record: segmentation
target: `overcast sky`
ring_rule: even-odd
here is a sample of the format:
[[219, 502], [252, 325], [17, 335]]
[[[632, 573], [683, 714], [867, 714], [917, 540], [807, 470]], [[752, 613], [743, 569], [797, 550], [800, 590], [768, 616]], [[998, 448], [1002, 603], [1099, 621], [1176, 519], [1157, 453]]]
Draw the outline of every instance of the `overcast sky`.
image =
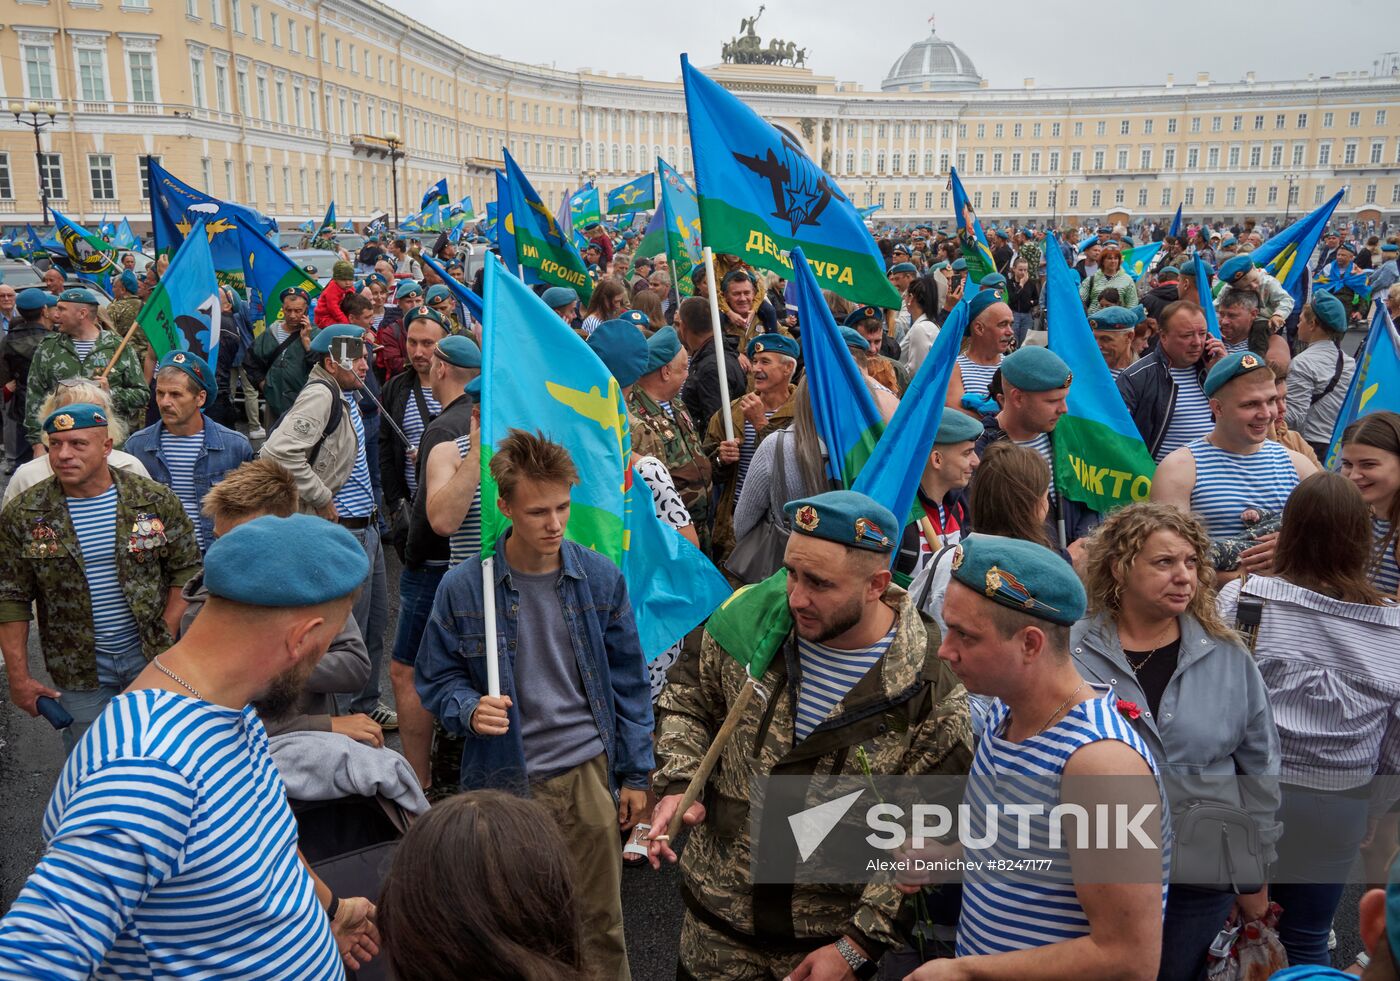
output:
[[[1000, 0], [988, 4], [921, 0], [769, 0], [756, 28], [765, 43], [774, 36], [808, 47], [808, 68], [876, 90], [896, 58], [928, 31], [931, 12], [940, 36], [959, 45], [993, 87], [1019, 87], [1028, 75], [1042, 85], [1162, 84], [1170, 71], [1182, 82], [1205, 70], [1217, 81], [1238, 81], [1251, 69], [1261, 81], [1367, 69], [1389, 48], [1400, 48], [1400, 3], [1389, 0], [1277, 0], [1265, 5], [1226, 0], [1073, 4], [1058, 0]], [[678, 54], [685, 50], [699, 66], [720, 61], [720, 45], [739, 33], [739, 20], [758, 11], [759, 0], [707, 0], [697, 3], [656, 0], [651, 4], [532, 0], [493, 3], [480, 0], [395, 0], [395, 8], [471, 48], [511, 59], [569, 70], [588, 67], [670, 81], [679, 76]]]

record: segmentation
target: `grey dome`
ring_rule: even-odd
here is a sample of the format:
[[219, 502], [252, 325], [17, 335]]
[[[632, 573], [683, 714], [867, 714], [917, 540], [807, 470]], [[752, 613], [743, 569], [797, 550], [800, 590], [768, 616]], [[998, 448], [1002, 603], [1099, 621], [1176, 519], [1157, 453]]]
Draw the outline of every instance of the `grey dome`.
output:
[[982, 80], [968, 56], [956, 45], [941, 39], [932, 30], [929, 36], [914, 43], [893, 65], [881, 85], [882, 91], [929, 91], [978, 88]]

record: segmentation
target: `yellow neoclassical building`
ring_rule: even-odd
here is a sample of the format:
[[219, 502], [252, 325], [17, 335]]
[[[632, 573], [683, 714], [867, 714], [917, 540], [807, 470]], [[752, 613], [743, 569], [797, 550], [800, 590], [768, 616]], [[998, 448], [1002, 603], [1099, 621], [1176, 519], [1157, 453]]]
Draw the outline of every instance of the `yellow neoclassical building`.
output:
[[[651, 167], [660, 155], [688, 174], [692, 167], [680, 84], [586, 69], [575, 72], [505, 60], [465, 46], [375, 0], [0, 0], [0, 207], [0, 226], [41, 219], [41, 181], [50, 203], [79, 220], [127, 214], [138, 228], [149, 227], [144, 158], [154, 154], [173, 174], [215, 195], [239, 200], [285, 222], [320, 215], [333, 199], [341, 219], [363, 220], [378, 209], [409, 215], [430, 183], [446, 175], [453, 199], [471, 194], [479, 212], [495, 195], [492, 174], [506, 145], [551, 205], [588, 178], [607, 188]], [[883, 203], [882, 220], [948, 222], [947, 172], [955, 164], [983, 218], [1033, 220], [1167, 217], [1180, 202], [1195, 219], [1294, 215], [1348, 185], [1340, 214], [1359, 221], [1400, 221], [1400, 66], [1385, 58], [1371, 70], [1285, 81], [1166, 78], [1161, 85], [1080, 88], [990, 87], [961, 48], [930, 31], [898, 54], [878, 92], [821, 73], [794, 43], [761, 38], [747, 17], [736, 36], [690, 53], [698, 65], [722, 58], [709, 72], [817, 158], [858, 204]]]

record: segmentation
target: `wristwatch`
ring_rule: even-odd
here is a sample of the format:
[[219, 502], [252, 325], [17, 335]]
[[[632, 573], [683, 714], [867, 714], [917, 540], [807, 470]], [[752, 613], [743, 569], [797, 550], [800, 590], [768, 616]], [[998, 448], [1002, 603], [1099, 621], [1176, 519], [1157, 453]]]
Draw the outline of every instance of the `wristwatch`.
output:
[[858, 951], [846, 936], [842, 936], [835, 942], [835, 947], [857, 978], [862, 979], [873, 977], [877, 965]]

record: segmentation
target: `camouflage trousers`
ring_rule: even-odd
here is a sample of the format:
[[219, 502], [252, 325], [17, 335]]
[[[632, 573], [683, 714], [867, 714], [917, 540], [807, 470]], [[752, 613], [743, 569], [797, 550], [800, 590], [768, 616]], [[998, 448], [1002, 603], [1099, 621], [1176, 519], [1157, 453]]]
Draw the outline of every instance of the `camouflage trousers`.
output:
[[802, 962], [807, 952], [798, 950], [782, 951], [749, 946], [703, 922], [687, 909], [680, 937], [677, 981], [782, 981]]

